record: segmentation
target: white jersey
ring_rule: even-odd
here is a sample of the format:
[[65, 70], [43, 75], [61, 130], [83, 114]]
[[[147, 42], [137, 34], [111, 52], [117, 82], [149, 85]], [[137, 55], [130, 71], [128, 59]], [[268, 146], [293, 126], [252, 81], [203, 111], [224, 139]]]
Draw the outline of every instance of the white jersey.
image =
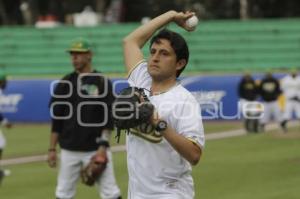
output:
[[285, 97], [288, 99], [290, 99], [294, 97], [300, 97], [300, 77], [298, 76], [294, 78], [290, 75], [289, 75], [285, 77], [281, 80], [281, 88], [283, 92]]
[[299, 100], [300, 98], [300, 77], [298, 76], [297, 75], [294, 79], [291, 75], [286, 75], [281, 81], [281, 88], [286, 99], [284, 110], [283, 119], [287, 121], [292, 119], [293, 117], [293, 113], [295, 112], [297, 118], [299, 119], [300, 117], [300, 106], [299, 102], [292, 98], [298, 97]]
[[[157, 131], [145, 136], [136, 129], [131, 129], [131, 133], [127, 137], [127, 157], [129, 177], [129, 184], [128, 199], [149, 199], [158, 198], [163, 199], [167, 198], [184, 199], [192, 199], [194, 196], [193, 180], [191, 174], [191, 166], [189, 162], [180, 155], [174, 149]], [[189, 91], [179, 84], [178, 84], [166, 92], [158, 95], [149, 96], [150, 92], [146, 92], [150, 101], [155, 107], [162, 118], [178, 133], [187, 138], [191, 139], [203, 149], [205, 141], [200, 109], [199, 105], [196, 100]], [[151, 87], [152, 80], [147, 70], [147, 63], [142, 61], [131, 73], [128, 80], [130, 86], [144, 88], [149, 91]]]

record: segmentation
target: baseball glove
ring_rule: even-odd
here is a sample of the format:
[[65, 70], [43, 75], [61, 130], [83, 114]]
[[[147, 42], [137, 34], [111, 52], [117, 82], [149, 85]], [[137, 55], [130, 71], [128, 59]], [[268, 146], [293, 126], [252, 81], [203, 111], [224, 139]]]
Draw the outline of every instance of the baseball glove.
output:
[[154, 110], [154, 106], [150, 103], [147, 97], [144, 92], [144, 89], [135, 87], [129, 87], [124, 89], [123, 89], [114, 102], [113, 107], [114, 112], [113, 116], [115, 124], [117, 128], [117, 143], [119, 141], [121, 130], [127, 130], [128, 133], [130, 128], [141, 126], [145, 126], [148, 128], [144, 128], [145, 133], [152, 131], [154, 129], [150, 123]]
[[82, 183], [89, 186], [93, 186], [95, 183], [99, 178], [105, 169], [108, 161], [106, 154], [106, 151], [102, 151], [104, 152], [98, 152], [93, 156], [92, 157], [88, 165], [81, 170], [81, 177]]

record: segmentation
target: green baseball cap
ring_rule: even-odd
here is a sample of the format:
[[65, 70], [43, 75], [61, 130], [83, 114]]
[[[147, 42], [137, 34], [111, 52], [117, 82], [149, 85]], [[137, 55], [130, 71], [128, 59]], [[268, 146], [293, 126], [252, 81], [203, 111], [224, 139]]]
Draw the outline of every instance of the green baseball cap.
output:
[[69, 49], [67, 49], [67, 52], [87, 52], [91, 51], [91, 43], [86, 39], [82, 38], [78, 38], [74, 40], [71, 44]]

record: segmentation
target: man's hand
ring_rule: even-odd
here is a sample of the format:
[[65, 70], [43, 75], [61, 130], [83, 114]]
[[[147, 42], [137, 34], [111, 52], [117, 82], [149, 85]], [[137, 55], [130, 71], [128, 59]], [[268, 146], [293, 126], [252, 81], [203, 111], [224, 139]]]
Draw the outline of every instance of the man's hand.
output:
[[150, 121], [152, 125], [156, 127], [158, 122], [160, 121], [160, 118], [156, 109], [154, 109], [152, 116]]
[[56, 167], [57, 157], [56, 150], [54, 149], [49, 149], [48, 154], [47, 160], [49, 167], [54, 168]]
[[186, 21], [191, 17], [196, 15], [194, 14], [196, 13], [192, 12], [187, 11], [187, 12], [183, 13], [185, 12], [176, 12], [174, 16], [173, 21], [179, 26], [183, 28], [188, 31], [192, 31], [196, 28], [193, 28], [189, 26], [187, 26]]

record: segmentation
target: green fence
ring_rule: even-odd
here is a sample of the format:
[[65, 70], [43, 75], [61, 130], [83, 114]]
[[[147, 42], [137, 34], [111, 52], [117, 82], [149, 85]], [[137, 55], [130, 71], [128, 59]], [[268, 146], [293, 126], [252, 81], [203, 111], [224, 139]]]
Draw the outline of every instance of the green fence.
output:
[[[300, 66], [300, 19], [291, 19], [287, 20], [270, 20], [248, 21], [208, 21], [202, 22], [195, 32], [186, 32], [177, 27], [172, 25], [170, 28], [183, 34], [189, 43], [190, 51], [190, 61], [186, 71], [237, 71], [246, 70], [261, 71], [272, 68], [275, 69], [282, 69]], [[71, 66], [69, 56], [65, 51], [73, 39], [81, 36], [89, 38], [93, 42], [95, 55], [93, 62], [94, 67], [101, 71], [111, 73], [120, 73], [124, 72], [121, 43], [123, 37], [140, 24], [120, 24], [116, 25], [103, 25], [91, 28], [60, 27], [52, 29], [37, 29], [33, 27], [0, 27], [0, 69], [7, 73], [16, 75], [21, 74], [25, 75], [44, 74], [61, 74], [71, 71]], [[143, 50], [147, 53], [147, 47]]]

